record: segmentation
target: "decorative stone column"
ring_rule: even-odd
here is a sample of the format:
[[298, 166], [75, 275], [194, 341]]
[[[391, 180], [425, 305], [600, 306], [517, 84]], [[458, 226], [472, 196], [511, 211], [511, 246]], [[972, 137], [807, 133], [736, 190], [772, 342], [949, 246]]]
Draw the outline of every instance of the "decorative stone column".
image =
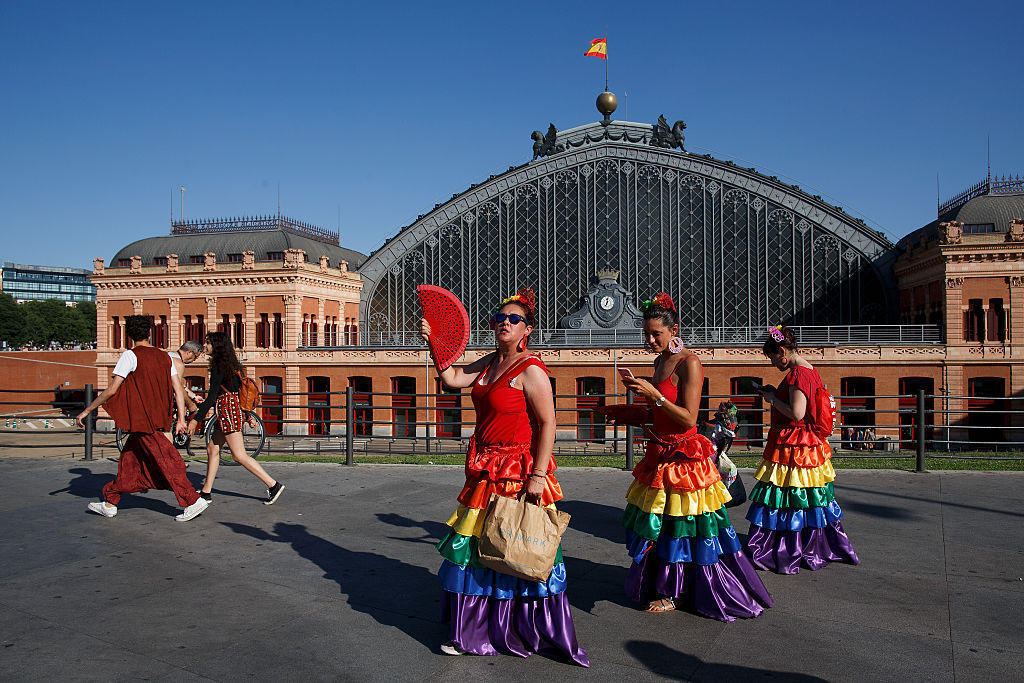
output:
[[215, 296], [206, 296], [205, 300], [207, 308], [206, 317], [207, 322], [206, 327], [206, 332], [216, 331], [220, 321], [217, 316], [217, 304], [218, 298]]
[[285, 307], [285, 314], [283, 323], [285, 337], [283, 341], [283, 349], [287, 352], [296, 350], [300, 343], [302, 322], [303, 318], [301, 309], [302, 307], [302, 296], [295, 294], [283, 295]]
[[181, 346], [183, 337], [182, 333], [180, 317], [180, 299], [177, 297], [168, 297], [169, 311], [168, 323], [169, 327], [169, 345], [171, 349], [177, 349]]
[[108, 306], [106, 298], [101, 294], [98, 293], [96, 304], [96, 339], [98, 353], [111, 348], [111, 325], [108, 316]]
[[255, 350], [255, 327], [256, 323], [255, 300], [256, 296], [243, 296], [245, 306], [244, 327], [244, 345], [247, 350]]
[[[967, 400], [962, 398], [949, 398], [947, 402], [950, 413], [946, 414], [944, 422], [949, 425], [948, 429], [943, 430], [943, 441], [947, 432], [951, 441], [967, 441], [968, 431], [966, 427], [968, 420], [968, 415], [964, 411], [967, 406]], [[944, 371], [945, 382], [950, 396], [966, 396], [968, 389], [964, 380], [964, 366], [960, 364], [947, 364]], [[963, 444], [951, 444], [951, 448], [959, 447]], [[936, 420], [936, 426], [940, 421]], [[944, 404], [943, 409], [948, 407]]]
[[[1007, 280], [1010, 292], [1009, 301], [1009, 314], [1007, 322], [1007, 340], [1016, 346], [1018, 340], [1024, 343], [1024, 276], [1009, 276]], [[1011, 356], [1018, 355], [1011, 351]], [[1024, 345], [1021, 346], [1024, 351]]]
[[322, 298], [318, 298], [317, 319], [318, 330], [317, 343], [318, 346], [326, 346], [327, 326], [325, 315], [325, 300]]
[[963, 287], [964, 277], [947, 277], [945, 281], [946, 293], [946, 309], [945, 313], [946, 325], [946, 345], [960, 345], [964, 343]]

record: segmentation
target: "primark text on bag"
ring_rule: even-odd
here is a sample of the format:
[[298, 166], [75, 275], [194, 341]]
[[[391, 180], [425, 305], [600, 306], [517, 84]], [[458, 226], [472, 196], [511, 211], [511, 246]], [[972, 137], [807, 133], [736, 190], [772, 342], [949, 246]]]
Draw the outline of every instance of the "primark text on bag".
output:
[[493, 494], [489, 501], [478, 548], [480, 562], [485, 566], [501, 573], [532, 581], [547, 581], [550, 576], [560, 543], [561, 537], [568, 525], [570, 517], [568, 513], [532, 504], [522, 499], [509, 498]]

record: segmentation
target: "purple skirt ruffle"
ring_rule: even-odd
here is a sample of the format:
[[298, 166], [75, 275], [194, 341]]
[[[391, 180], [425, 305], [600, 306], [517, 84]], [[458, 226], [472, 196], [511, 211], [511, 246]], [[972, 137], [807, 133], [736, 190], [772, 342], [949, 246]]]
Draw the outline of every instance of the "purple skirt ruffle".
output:
[[774, 603], [749, 560], [742, 552], [720, 556], [719, 561], [711, 565], [701, 565], [690, 562], [668, 563], [651, 550], [640, 562], [633, 562], [626, 579], [626, 594], [633, 600], [643, 603], [662, 596], [681, 598], [684, 605], [705, 616], [727, 622], [740, 618], [758, 617], [766, 607], [771, 607]]
[[815, 528], [806, 527], [798, 531], [770, 530], [751, 523], [748, 535], [747, 551], [756, 567], [786, 575], [797, 574], [801, 567], [811, 570], [818, 570], [833, 562], [844, 562], [855, 565], [859, 564], [859, 559], [839, 520], [823, 527]]
[[584, 667], [590, 667], [588, 655], [578, 644], [569, 604], [564, 592], [541, 598], [496, 599], [488, 596], [475, 596], [443, 591], [442, 607], [445, 619], [450, 622], [450, 642], [466, 652], [478, 655], [494, 655], [503, 653], [526, 657], [536, 652], [566, 658]]

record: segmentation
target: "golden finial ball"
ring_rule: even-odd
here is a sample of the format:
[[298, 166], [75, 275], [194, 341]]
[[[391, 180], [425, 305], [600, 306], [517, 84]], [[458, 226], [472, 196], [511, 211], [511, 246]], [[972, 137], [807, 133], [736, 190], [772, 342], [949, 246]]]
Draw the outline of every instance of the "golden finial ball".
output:
[[605, 91], [598, 96], [596, 102], [596, 107], [601, 114], [607, 116], [614, 112], [617, 108], [617, 98], [612, 92]]

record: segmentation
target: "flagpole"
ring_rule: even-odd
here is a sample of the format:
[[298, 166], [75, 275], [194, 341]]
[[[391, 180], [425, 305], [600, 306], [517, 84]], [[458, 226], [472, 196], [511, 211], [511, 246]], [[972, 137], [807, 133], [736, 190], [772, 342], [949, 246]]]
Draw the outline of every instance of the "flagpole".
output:
[[608, 83], [608, 44], [607, 31], [606, 29], [605, 42], [605, 70], [606, 74], [605, 85], [605, 92], [609, 92]]

